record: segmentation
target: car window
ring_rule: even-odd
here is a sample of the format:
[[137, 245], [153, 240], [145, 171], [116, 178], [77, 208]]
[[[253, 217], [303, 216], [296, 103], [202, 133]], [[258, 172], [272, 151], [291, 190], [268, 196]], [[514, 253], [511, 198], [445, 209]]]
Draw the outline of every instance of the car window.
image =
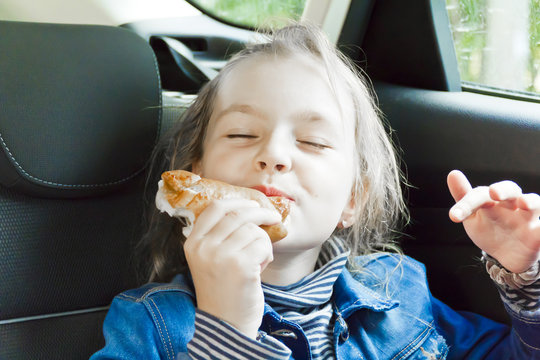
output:
[[446, 0], [447, 8], [453, 36], [461, 79], [464, 87], [491, 89], [495, 91], [501, 90], [524, 96], [540, 93], [540, 0]]
[[290, 19], [299, 20], [302, 15], [305, 6], [306, 0], [269, 0], [265, 1], [255, 0], [191, 0], [193, 4], [205, 12], [228, 23], [244, 27], [253, 28], [264, 28], [283, 25]]
[[110, 25], [115, 26], [140, 20], [198, 15], [200, 12], [187, 2], [180, 0], [113, 0], [79, 0], [75, 1], [69, 0], [39, 1], [29, 0], [0, 0], [0, 20], [60, 23], [89, 24]]

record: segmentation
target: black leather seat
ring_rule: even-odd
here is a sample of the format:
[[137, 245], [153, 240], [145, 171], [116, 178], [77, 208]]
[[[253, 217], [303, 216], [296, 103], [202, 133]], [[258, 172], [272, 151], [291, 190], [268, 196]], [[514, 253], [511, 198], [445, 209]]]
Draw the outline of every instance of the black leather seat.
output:
[[161, 129], [161, 92], [158, 72], [152, 50], [144, 40], [128, 30], [112, 27], [5, 22], [0, 22], [0, 341], [0, 359], [86, 359], [103, 344], [101, 325], [113, 295], [137, 284], [131, 264], [132, 244], [140, 237], [143, 206], [142, 198], [146, 166]]

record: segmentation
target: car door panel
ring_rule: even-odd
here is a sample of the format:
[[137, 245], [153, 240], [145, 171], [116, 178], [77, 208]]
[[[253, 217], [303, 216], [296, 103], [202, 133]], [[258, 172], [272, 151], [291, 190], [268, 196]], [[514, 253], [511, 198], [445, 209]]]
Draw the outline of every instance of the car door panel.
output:
[[406, 229], [402, 242], [405, 252], [427, 264], [431, 289], [434, 294], [456, 309], [474, 311], [500, 321], [508, 321], [494, 286], [479, 262], [480, 252], [468, 237], [461, 225], [452, 223], [448, 217], [448, 210], [454, 202], [447, 189], [446, 176], [453, 169], [460, 169], [468, 176], [473, 186], [486, 185], [507, 179], [517, 182], [525, 192], [540, 192], [540, 104], [466, 92], [449, 92], [428, 90], [378, 83], [376, 89], [382, 111], [394, 130], [396, 138], [402, 150], [402, 155], [409, 183], [408, 198], [411, 211], [411, 222]]

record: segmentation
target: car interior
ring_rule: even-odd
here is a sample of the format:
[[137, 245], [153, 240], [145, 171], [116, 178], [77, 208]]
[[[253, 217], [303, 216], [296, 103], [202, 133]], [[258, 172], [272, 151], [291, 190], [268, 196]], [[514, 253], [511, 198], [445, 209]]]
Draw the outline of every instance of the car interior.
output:
[[[0, 21], [0, 293], [0, 359], [85, 359], [104, 345], [101, 325], [114, 295], [140, 285], [130, 253], [143, 231], [145, 184], [150, 156], [156, 144], [205, 82], [212, 78], [229, 57], [253, 37], [253, 31], [220, 21], [213, 15], [203, 13], [193, 17], [143, 20], [114, 26], [11, 21]], [[451, 169], [461, 169], [476, 186], [506, 179], [514, 180], [527, 192], [540, 192], [540, 105], [537, 100], [513, 98], [462, 90], [444, 1], [351, 1], [337, 41], [342, 50], [362, 68], [372, 81], [379, 104], [395, 142], [400, 146], [411, 218], [399, 242], [405, 253], [425, 264], [432, 293], [456, 310], [475, 312], [504, 323], [509, 321], [492, 283], [479, 260], [481, 255], [461, 226], [450, 221], [447, 213], [453, 202], [446, 185], [446, 176]]]

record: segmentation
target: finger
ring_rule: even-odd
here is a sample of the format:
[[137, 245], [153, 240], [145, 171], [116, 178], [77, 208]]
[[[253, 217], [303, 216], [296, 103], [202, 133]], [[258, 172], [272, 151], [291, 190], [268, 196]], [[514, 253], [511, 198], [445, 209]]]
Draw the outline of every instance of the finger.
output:
[[225, 214], [221, 220], [207, 233], [204, 236], [204, 242], [209, 244], [212, 243], [219, 243], [224, 241], [234, 232], [240, 228], [251, 224], [250, 229], [258, 228], [258, 225], [271, 225], [276, 224], [281, 221], [281, 216], [277, 211], [264, 208], [242, 208], [231, 211]]
[[516, 198], [516, 203], [517, 207], [523, 210], [532, 211], [532, 216], [536, 216], [540, 215], [540, 195], [533, 193], [529, 193], [527, 194], [522, 194], [517, 200]]
[[214, 263], [219, 264], [223, 264], [232, 271], [238, 271], [244, 274], [249, 273], [255, 275], [259, 275], [263, 266], [265, 266], [273, 260], [273, 254], [271, 242], [267, 234], [260, 228], [253, 224], [247, 224], [235, 230], [221, 245], [213, 249], [214, 253], [209, 255], [214, 259]]
[[193, 225], [192, 232], [186, 241], [197, 241], [201, 239], [216, 226], [218, 222], [222, 220], [225, 215], [230, 212], [241, 209], [254, 209], [260, 207], [258, 203], [254, 201], [242, 199], [228, 199], [224, 200], [217, 200], [212, 202], [198, 217]]
[[500, 201], [514, 200], [518, 198], [522, 194], [522, 190], [516, 183], [512, 181], [507, 180], [505, 181], [498, 182], [489, 186], [489, 192], [490, 196], [493, 200]]
[[484, 186], [480, 187], [477, 187], [471, 190], [460, 200], [451, 208], [449, 214], [452, 221], [456, 222], [460, 222], [464, 220], [480, 208], [492, 206], [494, 203], [489, 194], [489, 188]]
[[447, 181], [448, 187], [451, 194], [455, 201], [457, 202], [463, 198], [470, 190], [471, 192], [472, 187], [466, 176], [462, 172], [458, 170], [453, 170], [448, 174]]
[[[269, 235], [261, 228], [256, 224], [262, 221], [246, 221], [237, 226], [233, 226], [226, 228], [226, 231], [231, 230], [229, 235], [223, 237], [222, 229], [220, 228], [221, 224], [218, 224], [206, 237], [209, 238], [214, 238], [216, 237], [220, 240], [216, 241], [227, 247], [233, 251], [239, 251], [245, 247], [248, 244], [256, 239], [261, 237], [269, 239]], [[205, 237], [204, 243], [208, 241]]]
[[242, 250], [251, 259], [253, 259], [254, 264], [258, 264], [259, 268], [254, 270], [261, 272], [273, 261], [273, 251], [272, 244], [267, 234], [263, 231], [259, 234], [260, 236], [256, 238], [245, 246]]
[[[185, 251], [207, 258], [214, 258], [219, 255], [224, 249], [227, 250], [237, 251], [256, 236], [258, 232], [262, 232], [267, 237], [269, 235], [257, 226], [261, 224], [269, 225], [277, 223], [281, 220], [281, 216], [276, 210], [272, 210], [257, 207], [253, 208], [231, 208], [227, 206], [220, 208], [221, 204], [217, 203], [215, 211], [212, 210], [208, 212], [219, 217], [218, 221], [212, 229], [195, 240], [189, 243], [187, 248], [184, 247]], [[237, 235], [233, 237], [239, 244], [236, 244], [229, 239], [234, 232]], [[238, 237], [238, 232], [244, 235]], [[222, 244], [228, 241], [227, 245]], [[251, 232], [246, 230], [251, 228]], [[221, 213], [230, 210], [224, 214]], [[225, 205], [230, 205], [226, 202]]]
[[202, 241], [207, 239], [206, 234], [212, 230], [216, 226], [218, 222], [222, 220], [226, 213], [242, 208], [252, 210], [260, 206], [257, 202], [243, 199], [229, 199], [225, 200], [217, 200], [212, 202], [198, 217], [193, 225], [191, 232], [184, 242], [185, 255], [199, 253]]

